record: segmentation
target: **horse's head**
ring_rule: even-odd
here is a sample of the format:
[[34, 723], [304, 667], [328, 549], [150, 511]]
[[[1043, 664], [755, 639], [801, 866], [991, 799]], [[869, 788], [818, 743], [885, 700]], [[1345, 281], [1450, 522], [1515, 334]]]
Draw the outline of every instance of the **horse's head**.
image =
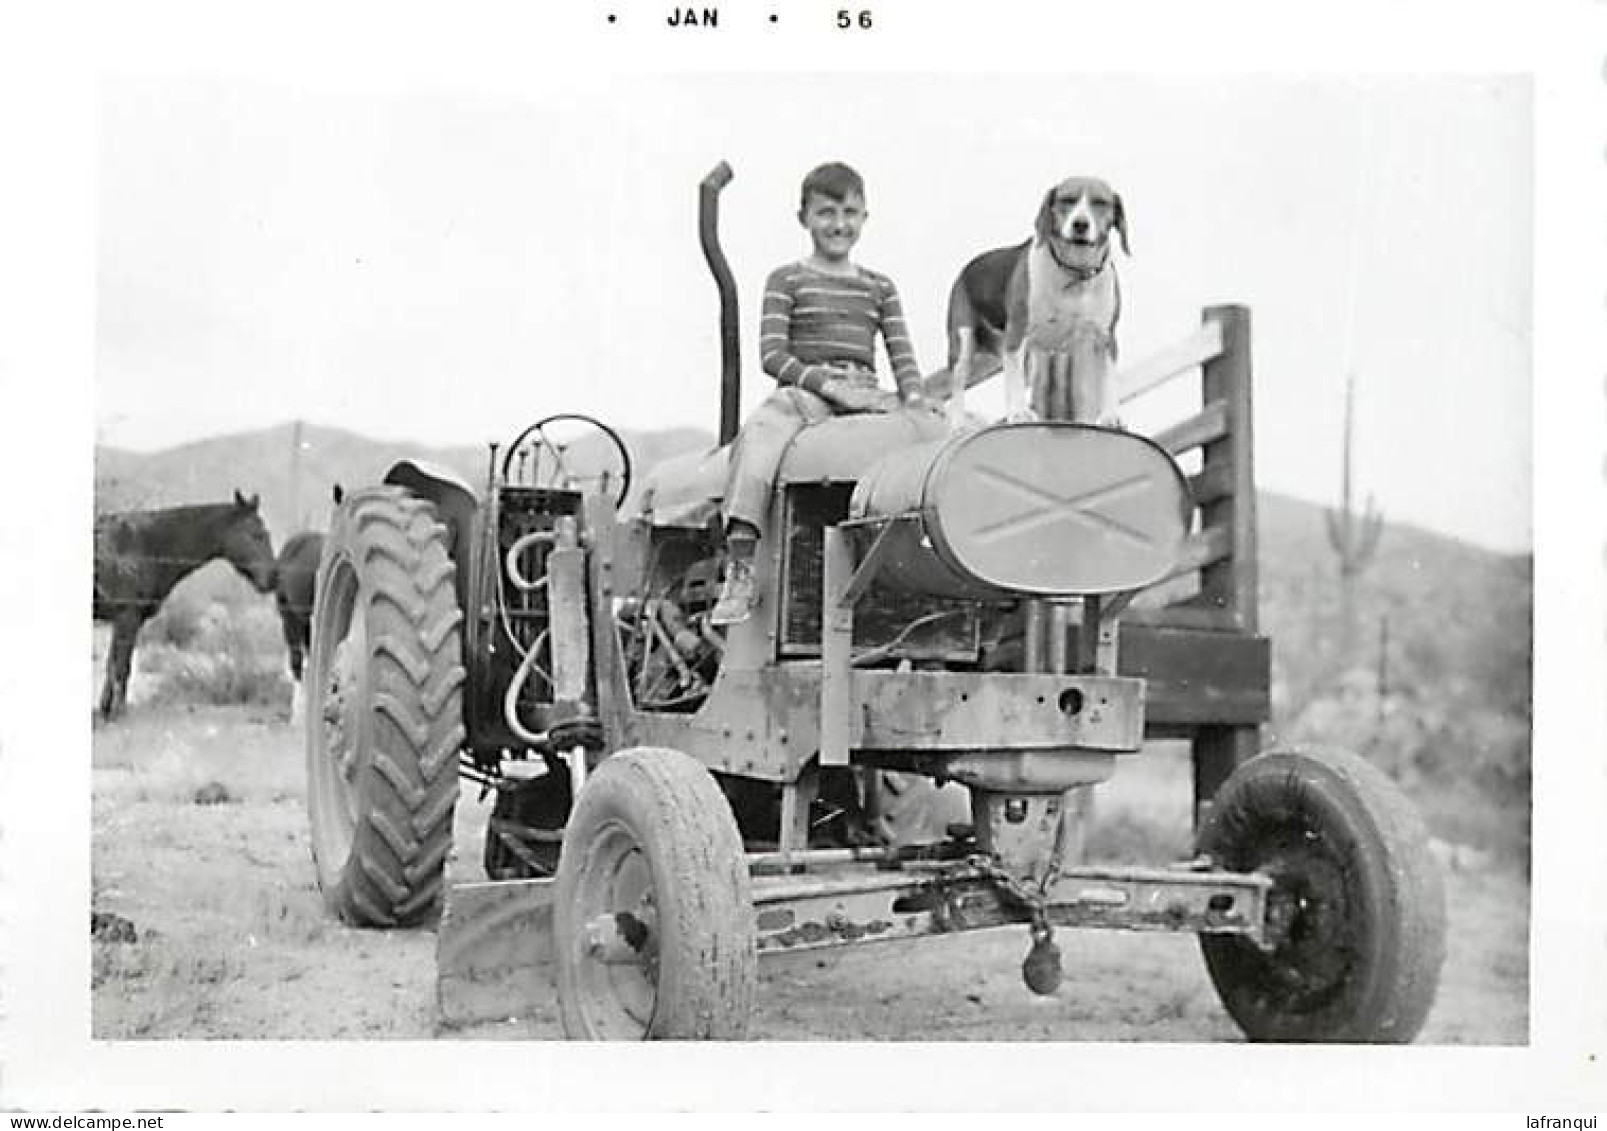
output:
[[222, 551], [225, 558], [261, 592], [266, 593], [274, 589], [276, 562], [269, 534], [259, 512], [259, 495], [243, 496], [237, 488], [234, 493], [233, 509], [222, 539]]

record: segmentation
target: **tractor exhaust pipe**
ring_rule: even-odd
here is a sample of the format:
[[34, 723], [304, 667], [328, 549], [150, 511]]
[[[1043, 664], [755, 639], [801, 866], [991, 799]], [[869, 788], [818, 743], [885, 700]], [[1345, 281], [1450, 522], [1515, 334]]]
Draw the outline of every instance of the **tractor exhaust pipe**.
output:
[[737, 296], [735, 283], [718, 238], [718, 195], [733, 178], [733, 171], [727, 162], [721, 161], [699, 184], [699, 238], [704, 255], [715, 280], [720, 302], [721, 370], [721, 398], [718, 442], [722, 446], [731, 442], [737, 434], [740, 414], [740, 357]]

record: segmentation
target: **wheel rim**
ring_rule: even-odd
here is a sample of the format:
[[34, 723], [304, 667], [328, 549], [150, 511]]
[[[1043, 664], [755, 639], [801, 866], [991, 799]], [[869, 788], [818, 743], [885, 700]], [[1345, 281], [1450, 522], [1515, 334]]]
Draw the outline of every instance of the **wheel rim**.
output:
[[573, 939], [576, 1001], [598, 1039], [638, 1039], [649, 1030], [656, 1006], [659, 969], [658, 917], [651, 867], [644, 848], [633, 831], [622, 822], [612, 821], [601, 827], [587, 848], [577, 877], [575, 935]]
[[1219, 791], [1196, 844], [1201, 852], [1226, 872], [1255, 872], [1270, 880], [1262, 941], [1206, 933], [1199, 939], [1210, 977], [1228, 1013], [1251, 1041], [1405, 1043], [1418, 1035], [1432, 1006], [1445, 953], [1445, 904], [1438, 874], [1427, 857], [1427, 833], [1409, 800], [1367, 760], [1343, 750], [1268, 751], [1238, 767]]
[[1345, 989], [1359, 956], [1360, 939], [1365, 938], [1364, 909], [1354, 904], [1341, 858], [1319, 833], [1298, 831], [1281, 836], [1258, 869], [1273, 878], [1267, 913], [1273, 949], [1261, 954], [1263, 982], [1257, 993], [1279, 1013], [1308, 1014], [1323, 1008]]
[[313, 755], [311, 769], [314, 793], [321, 816], [315, 827], [320, 859], [327, 867], [340, 868], [350, 853], [359, 814], [358, 782], [366, 766], [367, 746], [362, 737], [364, 691], [362, 681], [366, 651], [365, 619], [354, 615], [358, 590], [357, 575], [348, 560], [333, 562], [323, 610], [319, 645], [318, 684], [307, 708]]

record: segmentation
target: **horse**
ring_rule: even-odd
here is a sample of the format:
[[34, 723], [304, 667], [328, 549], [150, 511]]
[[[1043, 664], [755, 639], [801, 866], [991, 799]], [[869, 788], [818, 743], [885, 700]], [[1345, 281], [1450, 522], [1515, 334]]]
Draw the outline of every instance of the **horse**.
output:
[[[290, 537], [281, 548], [276, 564], [274, 590], [286, 645], [291, 676], [296, 685], [301, 682], [306, 654], [310, 646], [311, 621], [317, 574], [322, 554], [323, 535], [316, 531], [303, 531]], [[333, 502], [337, 505], [343, 500], [343, 489], [337, 483], [332, 490]]]
[[93, 618], [114, 625], [99, 708], [101, 717], [108, 720], [126, 708], [128, 681], [137, 635], [144, 623], [155, 614], [177, 583], [200, 566], [218, 558], [226, 560], [261, 593], [269, 593], [274, 587], [275, 558], [269, 534], [259, 513], [259, 496], [244, 497], [237, 489], [231, 502], [97, 515], [94, 530]]
[[289, 668], [293, 681], [299, 684], [302, 678], [305, 655], [310, 645], [311, 618], [317, 571], [322, 553], [323, 535], [315, 531], [304, 531], [292, 536], [282, 547], [277, 560], [275, 583], [275, 595], [288, 654]]

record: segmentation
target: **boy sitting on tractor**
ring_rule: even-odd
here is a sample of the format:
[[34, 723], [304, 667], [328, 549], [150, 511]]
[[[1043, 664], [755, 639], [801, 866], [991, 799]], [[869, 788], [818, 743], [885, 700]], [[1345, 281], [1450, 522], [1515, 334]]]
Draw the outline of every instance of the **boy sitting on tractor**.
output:
[[[896, 288], [891, 278], [854, 263], [850, 256], [867, 214], [863, 179], [855, 170], [837, 162], [814, 168], [802, 181], [798, 219], [810, 236], [813, 251], [804, 259], [779, 267], [768, 277], [762, 306], [760, 348], [762, 367], [780, 386], [761, 403], [743, 427], [732, 453], [724, 497], [727, 562], [720, 597], [710, 616], [711, 624], [726, 626], [747, 620], [753, 603], [755, 548], [780, 462], [788, 444], [802, 428], [841, 413], [889, 412], [901, 407], [926, 407], [920, 373]], [[897, 394], [879, 388], [874, 365], [875, 338], [880, 332], [892, 367]]]

